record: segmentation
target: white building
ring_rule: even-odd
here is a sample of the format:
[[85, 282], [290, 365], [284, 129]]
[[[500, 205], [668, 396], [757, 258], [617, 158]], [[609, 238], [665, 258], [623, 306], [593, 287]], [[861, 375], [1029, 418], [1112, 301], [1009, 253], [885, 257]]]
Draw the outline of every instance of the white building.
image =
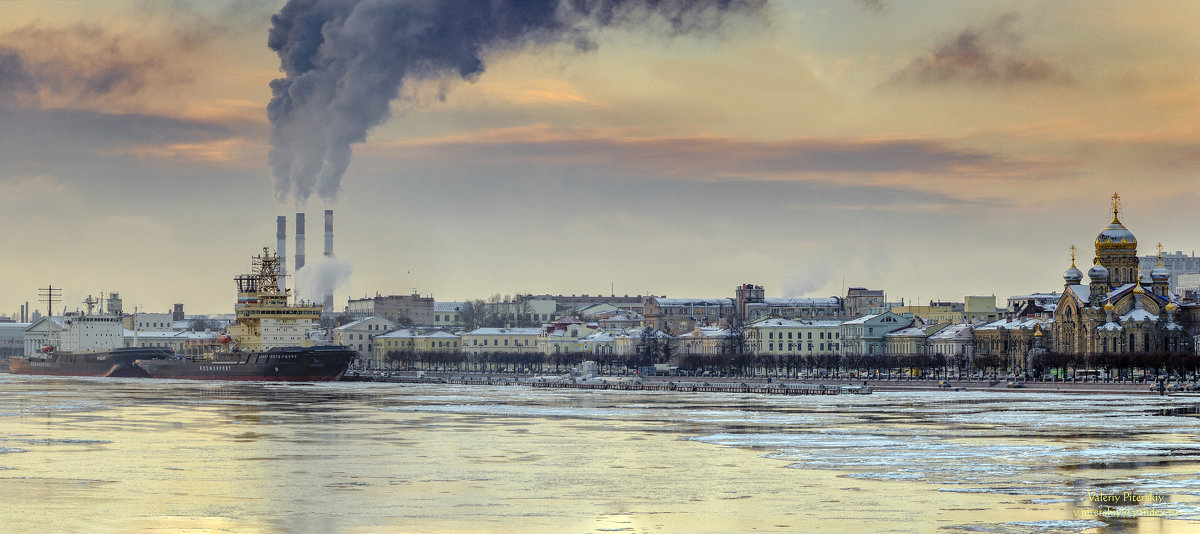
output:
[[782, 356], [789, 355], [811, 356], [818, 355], [838, 355], [841, 347], [841, 321], [812, 321], [808, 322], [785, 319], [768, 318], [759, 320], [745, 327], [747, 349], [754, 354]]
[[884, 334], [884, 353], [892, 356], [925, 354], [926, 350], [926, 340], [928, 336], [924, 330], [917, 325]]
[[24, 355], [30, 356], [40, 351], [42, 346], [50, 346], [55, 347], [59, 344], [63, 327], [63, 317], [57, 316], [53, 317], [41, 317], [35, 321], [23, 331], [24, 345]]
[[890, 312], [867, 315], [842, 323], [841, 328], [841, 336], [842, 340], [841, 355], [875, 355], [884, 353], [885, 334], [906, 328], [913, 324], [913, 320]]
[[950, 360], [961, 359], [965, 362], [969, 362], [973, 354], [972, 329], [970, 324], [954, 324], [945, 327], [929, 336], [926, 341], [929, 347], [929, 354], [943, 356]]
[[186, 322], [181, 321], [177, 323], [173, 318], [173, 314], [169, 313], [152, 313], [138, 312], [124, 318], [124, 328], [141, 332], [165, 332], [187, 330]]
[[377, 316], [373, 316], [348, 323], [334, 329], [334, 344], [346, 346], [356, 351], [358, 358], [370, 358], [372, 349], [372, 340], [375, 336], [384, 334], [399, 328], [398, 324], [390, 320]]
[[435, 302], [433, 314], [433, 326], [438, 327], [452, 327], [461, 326], [461, 314], [467, 304], [464, 302]]

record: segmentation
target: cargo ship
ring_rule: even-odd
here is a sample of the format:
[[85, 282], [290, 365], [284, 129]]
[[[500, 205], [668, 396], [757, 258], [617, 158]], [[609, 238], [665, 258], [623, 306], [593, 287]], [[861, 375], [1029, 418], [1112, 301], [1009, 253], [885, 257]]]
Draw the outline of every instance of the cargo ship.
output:
[[178, 356], [173, 358], [138, 360], [136, 365], [151, 377], [177, 379], [263, 381], [335, 381], [344, 375], [356, 353], [345, 346], [317, 346], [308, 334], [319, 323], [321, 306], [288, 303], [288, 291], [279, 288], [279, 257], [264, 247], [263, 253], [253, 258], [252, 273], [235, 277], [237, 300], [235, 307], [235, 322], [217, 337], [217, 343], [201, 356]]
[[84, 302], [88, 311], [64, 313], [61, 332], [33, 354], [26, 356], [14, 356], [9, 359], [9, 371], [14, 374], [35, 375], [113, 377], [147, 377], [147, 373], [136, 365], [137, 361], [165, 360], [174, 356], [171, 351], [156, 347], [124, 347], [124, 334], [119, 299], [114, 299], [118, 304], [106, 311], [102, 308], [97, 312], [94, 307], [101, 301], [90, 297]]

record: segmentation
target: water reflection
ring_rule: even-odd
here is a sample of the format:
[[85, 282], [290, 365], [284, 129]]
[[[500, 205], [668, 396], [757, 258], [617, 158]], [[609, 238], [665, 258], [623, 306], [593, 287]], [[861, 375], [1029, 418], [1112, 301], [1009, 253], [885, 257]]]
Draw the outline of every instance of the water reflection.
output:
[[869, 396], [813, 397], [531, 390], [525, 388], [370, 384], [254, 384], [0, 376], [0, 488], [9, 504], [0, 511], [0, 523], [16, 531], [232, 530], [237, 531], [545, 531], [881, 531], [885, 530], [1003, 532], [1189, 532], [1200, 528], [1199, 442], [1195, 403], [1172, 398], [952, 392], [886, 393]]

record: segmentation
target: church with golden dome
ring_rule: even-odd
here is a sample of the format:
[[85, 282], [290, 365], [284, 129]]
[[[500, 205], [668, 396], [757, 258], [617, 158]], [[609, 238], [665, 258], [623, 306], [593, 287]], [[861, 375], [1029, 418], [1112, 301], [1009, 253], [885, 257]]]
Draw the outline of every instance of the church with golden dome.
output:
[[1112, 206], [1113, 220], [1096, 238], [1093, 265], [1087, 272], [1087, 284], [1083, 281], [1084, 275], [1076, 266], [1075, 247], [1071, 246], [1071, 265], [1064, 274], [1065, 286], [1054, 312], [1052, 350], [1061, 353], [1163, 353], [1190, 350], [1190, 340], [1177, 314], [1178, 306], [1168, 290], [1169, 271], [1161, 265], [1161, 244], [1159, 248], [1160, 262], [1148, 275], [1139, 272], [1136, 237], [1119, 220], [1120, 198], [1114, 193]]

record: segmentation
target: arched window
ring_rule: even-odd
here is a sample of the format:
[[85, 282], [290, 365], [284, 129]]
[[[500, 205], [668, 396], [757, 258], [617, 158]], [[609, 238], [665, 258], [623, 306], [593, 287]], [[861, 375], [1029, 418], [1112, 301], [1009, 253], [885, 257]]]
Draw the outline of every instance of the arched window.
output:
[[1129, 335], [1129, 340], [1128, 351], [1132, 352], [1136, 350], [1135, 347], [1135, 336], [1132, 332]]

